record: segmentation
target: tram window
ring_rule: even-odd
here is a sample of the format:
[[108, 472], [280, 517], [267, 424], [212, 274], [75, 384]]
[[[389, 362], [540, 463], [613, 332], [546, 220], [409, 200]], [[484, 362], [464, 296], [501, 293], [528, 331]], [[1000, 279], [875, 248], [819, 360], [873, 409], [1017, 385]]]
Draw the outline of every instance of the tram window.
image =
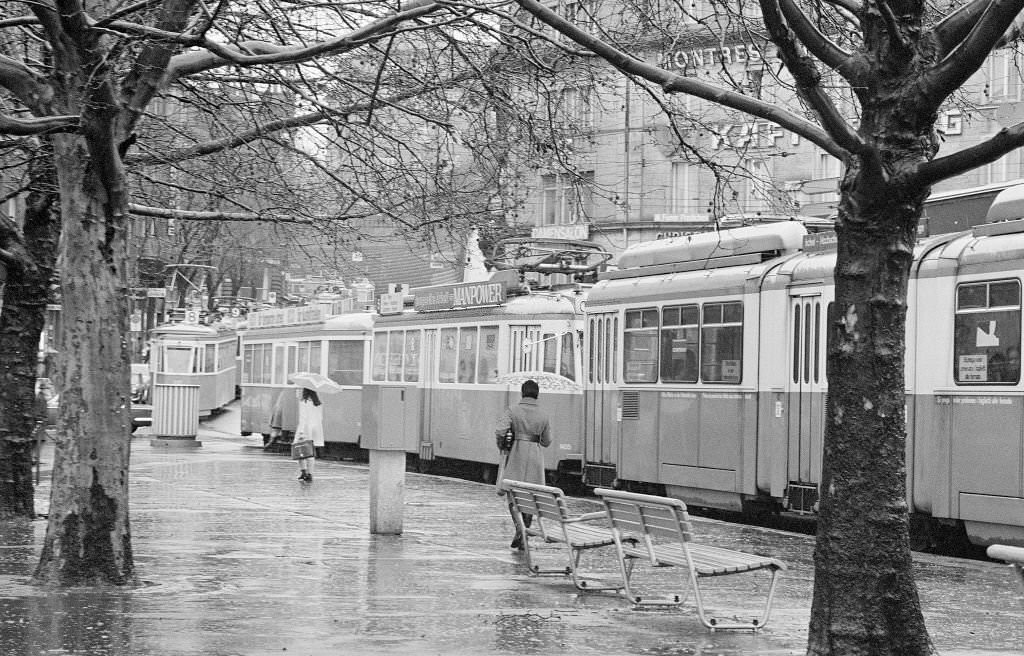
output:
[[269, 344], [263, 344], [261, 351], [261, 358], [262, 362], [259, 368], [260, 372], [257, 382], [264, 384], [269, 384], [271, 381], [272, 351]]
[[438, 374], [440, 382], [452, 383], [456, 381], [458, 346], [458, 337], [456, 328], [446, 328], [441, 330], [440, 357], [438, 365]]
[[699, 371], [698, 360], [699, 338], [699, 308], [695, 305], [664, 308], [662, 312], [661, 345], [661, 363], [662, 381], [693, 383], [698, 380]]
[[217, 371], [216, 362], [216, 344], [206, 344], [204, 350], [204, 357], [202, 365], [201, 372], [213, 373]]
[[792, 383], [800, 383], [800, 347], [802, 307], [797, 303], [793, 307], [793, 322], [792, 377]]
[[653, 309], [627, 311], [625, 317], [624, 352], [624, 375], [626, 383], [641, 383], [656, 382], [658, 375], [658, 311]]
[[193, 368], [193, 349], [191, 346], [187, 347], [175, 347], [169, 346], [165, 348], [164, 371], [168, 373], [194, 373]]
[[[821, 306], [820, 302], [815, 302], [814, 329], [815, 336], [821, 336]], [[820, 345], [815, 350], [813, 355], [814, 359], [814, 383], [820, 382], [820, 364], [821, 358], [820, 354], [821, 350]]]
[[236, 348], [235, 341], [221, 343], [218, 347], [218, 357], [217, 370], [221, 371], [235, 366]]
[[393, 382], [400, 382], [402, 379], [403, 365], [404, 337], [405, 333], [402, 331], [393, 331], [389, 335], [386, 380]]
[[297, 367], [296, 371], [301, 372], [305, 372], [310, 371], [309, 364], [309, 352], [308, 343], [300, 343], [297, 348]]
[[421, 336], [419, 330], [415, 331], [407, 331], [405, 339], [404, 362], [404, 380], [407, 382], [417, 382], [419, 379], [420, 351]]
[[278, 345], [273, 348], [274, 360], [273, 379], [271, 382], [275, 384], [286, 384], [286, 371], [285, 366], [286, 362], [285, 357], [285, 347], [282, 345]]
[[480, 348], [477, 380], [481, 383], [497, 383], [498, 375], [498, 326], [485, 326], [480, 328]]
[[619, 379], [618, 374], [622, 371], [616, 372], [616, 364], [618, 360], [618, 317], [614, 317], [612, 321], [608, 336], [609, 347], [607, 352], [606, 363], [607, 370], [606, 381], [613, 383], [617, 383]]
[[737, 301], [727, 303], [708, 303], [703, 306], [703, 322], [701, 332], [701, 358], [702, 380], [706, 382], [735, 383], [741, 382], [742, 364], [742, 305]]
[[556, 373], [557, 367], [557, 363], [558, 351], [556, 347], [555, 336], [553, 333], [546, 333], [542, 335], [543, 361], [542, 370], [549, 373]]
[[571, 380], [576, 380], [576, 373], [575, 352], [573, 340], [573, 333], [567, 332], [561, 336], [561, 348], [559, 368], [559, 374]]
[[331, 340], [328, 345], [328, 369], [327, 374], [329, 378], [342, 385], [360, 385], [362, 381], [364, 342], [360, 340]]
[[588, 322], [587, 359], [588, 366], [587, 371], [587, 380], [590, 384], [595, 382], [595, 370], [596, 366], [595, 359], [595, 342], [597, 341], [596, 330], [597, 320], [591, 318]]
[[374, 333], [373, 347], [372, 366], [371, 377], [373, 381], [384, 381], [386, 368], [388, 340], [388, 333], [384, 331]]
[[242, 383], [253, 383], [253, 369], [254, 345], [245, 345], [242, 354], [243, 364]]
[[954, 379], [959, 384], [982, 384], [989, 383], [1013, 385], [1020, 381], [1021, 314], [1020, 283], [1016, 280], [965, 284], [957, 287], [957, 304], [954, 325]]
[[458, 355], [458, 382], [463, 383], [475, 383], [475, 378], [477, 359], [477, 332], [476, 328], [462, 328], [460, 331], [460, 337]]

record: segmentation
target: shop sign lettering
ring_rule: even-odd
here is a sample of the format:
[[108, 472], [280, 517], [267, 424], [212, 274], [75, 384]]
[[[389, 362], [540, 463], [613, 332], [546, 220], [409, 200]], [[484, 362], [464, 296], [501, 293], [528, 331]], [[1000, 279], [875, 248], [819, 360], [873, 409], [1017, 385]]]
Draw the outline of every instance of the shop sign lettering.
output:
[[503, 304], [506, 299], [506, 286], [500, 282], [481, 282], [479, 283], [465, 283], [425, 288], [414, 290], [414, 309], [418, 311], [431, 311], [475, 307], [490, 306]]

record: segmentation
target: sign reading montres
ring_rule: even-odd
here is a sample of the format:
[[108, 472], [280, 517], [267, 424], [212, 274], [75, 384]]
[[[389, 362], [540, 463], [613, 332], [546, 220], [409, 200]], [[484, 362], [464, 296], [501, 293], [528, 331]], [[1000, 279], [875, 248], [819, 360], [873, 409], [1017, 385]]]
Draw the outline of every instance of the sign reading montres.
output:
[[414, 307], [415, 311], [434, 311], [500, 305], [506, 302], [507, 294], [507, 289], [504, 282], [474, 282], [426, 287], [413, 290], [415, 298]]

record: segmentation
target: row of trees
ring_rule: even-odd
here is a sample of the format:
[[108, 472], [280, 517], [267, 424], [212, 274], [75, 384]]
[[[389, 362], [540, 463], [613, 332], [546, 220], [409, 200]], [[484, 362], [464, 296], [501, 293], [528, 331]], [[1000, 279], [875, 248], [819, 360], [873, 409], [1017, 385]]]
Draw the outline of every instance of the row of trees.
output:
[[[515, 175], [529, 164], [559, 165], [557, 142], [523, 100], [568, 71], [593, 71], [596, 59], [646, 89], [670, 111], [672, 96], [688, 95], [783, 126], [843, 161], [838, 219], [837, 320], [828, 337], [829, 400], [809, 654], [927, 654], [932, 652], [912, 577], [905, 495], [903, 356], [907, 277], [918, 219], [933, 184], [995, 159], [1024, 143], [1024, 125], [1005, 129], [978, 146], [943, 154], [935, 128], [938, 112], [996, 48], [1012, 42], [1024, 0], [971, 0], [938, 9], [924, 2], [760, 0], [759, 4], [713, 0], [713, 10], [694, 17], [687, 2], [572, 4], [572, 14], [533, 0], [510, 2], [237, 3], [190, 0], [39, 0], [5, 3], [0, 23], [0, 132], [8, 135], [6, 158], [21, 157], [27, 195], [23, 228], [0, 221], [0, 255], [11, 272], [0, 327], [0, 348], [11, 354], [0, 371], [0, 433], [6, 470], [26, 456], [40, 306], [55, 267], [59, 269], [65, 326], [60, 337], [62, 402], [50, 516], [36, 581], [57, 584], [134, 582], [126, 476], [128, 467], [127, 238], [132, 216], [173, 216], [205, 221], [268, 222], [331, 235], [369, 219], [390, 221], [401, 235], [427, 236], [501, 219], [516, 206]], [[799, 100], [789, 109], [763, 95], [764, 86], [722, 75], [710, 80], [664, 70], [646, 56], [655, 46], [648, 28], [656, 15], [674, 39], [710, 26], [774, 44], [783, 67], [768, 73]], [[682, 151], [713, 166], [687, 131], [687, 114], [676, 112], [673, 132]], [[0, 497], [23, 498], [24, 482], [4, 476]]]

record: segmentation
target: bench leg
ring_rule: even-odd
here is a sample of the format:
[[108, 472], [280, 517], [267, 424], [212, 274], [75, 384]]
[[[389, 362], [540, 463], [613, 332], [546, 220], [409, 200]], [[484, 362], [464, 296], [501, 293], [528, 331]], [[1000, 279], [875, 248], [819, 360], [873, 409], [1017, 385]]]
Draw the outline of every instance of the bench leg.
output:
[[769, 588], [762, 613], [759, 617], [745, 623], [741, 622], [722, 622], [712, 617], [708, 617], [705, 611], [698, 577], [692, 571], [690, 575], [690, 582], [694, 589], [696, 605], [699, 619], [711, 632], [719, 629], [732, 630], [748, 630], [756, 632], [767, 624], [771, 612], [779, 571], [775, 568], [771, 568], [771, 579]]
[[569, 551], [569, 559], [570, 565], [567, 569], [567, 573], [570, 577], [575, 587], [584, 592], [612, 591], [618, 592], [624, 588], [620, 585], [603, 585], [605, 584], [594, 585], [594, 581], [589, 581], [582, 578], [579, 574], [579, 564], [582, 554], [587, 549], [576, 549], [567, 544], [566, 546]]

